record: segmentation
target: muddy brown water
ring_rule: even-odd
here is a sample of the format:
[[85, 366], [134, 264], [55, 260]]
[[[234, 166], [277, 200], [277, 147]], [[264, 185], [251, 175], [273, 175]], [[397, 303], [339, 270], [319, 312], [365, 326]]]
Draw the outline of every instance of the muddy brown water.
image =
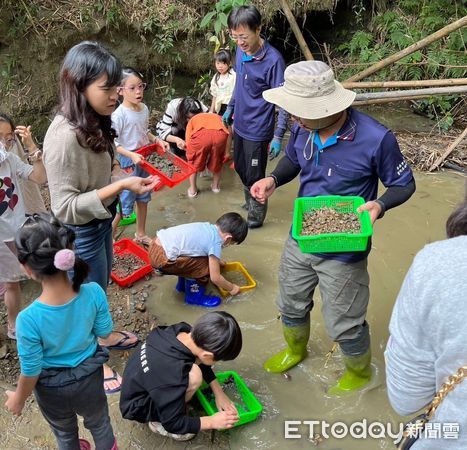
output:
[[[384, 362], [383, 353], [388, 337], [388, 324], [392, 308], [403, 279], [416, 253], [427, 243], [445, 238], [444, 226], [446, 218], [463, 196], [465, 177], [453, 172], [435, 174], [416, 174], [417, 191], [409, 202], [387, 213], [383, 220], [376, 222], [372, 251], [369, 260], [371, 298], [367, 318], [371, 326], [372, 346], [376, 384], [381, 384], [370, 391], [341, 398], [329, 398], [324, 391], [341, 374], [342, 364], [338, 351], [330, 357], [326, 356], [332, 346], [324, 330], [318, 293], [313, 313], [308, 358], [289, 372], [289, 377], [267, 374], [262, 368], [263, 361], [284, 346], [275, 301], [278, 289], [277, 274], [280, 255], [291, 224], [293, 203], [298, 187], [296, 180], [279, 189], [270, 200], [268, 215], [263, 229], [251, 230], [244, 244], [224, 249], [223, 256], [227, 261], [241, 261], [256, 281], [258, 287], [239, 296], [225, 299], [219, 309], [227, 311], [236, 317], [242, 329], [244, 342], [243, 350], [236, 361], [217, 363], [214, 370], [235, 370], [240, 374], [263, 405], [263, 413], [257, 421], [227, 432], [203, 433], [190, 443], [178, 443], [153, 435], [146, 426], [121, 419], [118, 407], [119, 394], [108, 396], [113, 425], [121, 449], [186, 448], [197, 449], [309, 449], [315, 447], [308, 439], [307, 426], [298, 426], [302, 439], [284, 439], [284, 420], [324, 420], [332, 424], [341, 421], [349, 425], [356, 421], [392, 423], [395, 430], [402, 419], [390, 407], [384, 382]], [[224, 167], [221, 194], [215, 194], [210, 191], [211, 178], [199, 178], [200, 194], [194, 200], [186, 196], [187, 183], [155, 193], [149, 206], [147, 233], [152, 236], [160, 228], [195, 221], [215, 221], [223, 212], [236, 211], [242, 214], [243, 193], [238, 178], [232, 170]], [[54, 438], [33, 401], [29, 401], [22, 416], [14, 419], [2, 408], [0, 414], [0, 449], [55, 449]], [[176, 276], [153, 277], [150, 283], [154, 286], [145, 304], [165, 325], [182, 321], [192, 323], [207, 310], [184, 304], [182, 294], [175, 292]], [[344, 439], [328, 438], [316, 447], [325, 450], [369, 450], [394, 448], [391, 438]], [[111, 363], [122, 373], [127, 355], [116, 354]], [[27, 283], [24, 292], [25, 298], [37, 294], [37, 287]], [[133, 237], [136, 228], [132, 225], [125, 229], [122, 237]], [[89, 437], [80, 422], [81, 434]], [[140, 281], [141, 286], [149, 281]]]
[[[444, 238], [444, 223], [451, 210], [462, 199], [465, 177], [455, 173], [441, 173], [436, 175], [416, 174], [417, 192], [408, 203], [390, 212], [375, 225], [373, 249], [369, 259], [371, 298], [368, 315], [371, 330], [374, 361], [380, 386], [368, 392], [343, 398], [330, 398], [325, 395], [326, 387], [334, 382], [342, 367], [338, 352], [327, 360], [326, 354], [332, 347], [323, 327], [319, 297], [312, 315], [312, 327], [308, 358], [289, 372], [290, 378], [268, 374], [262, 368], [263, 361], [284, 345], [274, 300], [278, 291], [277, 274], [280, 254], [291, 223], [293, 203], [298, 187], [297, 182], [292, 182], [278, 190], [271, 199], [266, 223], [262, 229], [252, 230], [243, 245], [226, 248], [222, 255], [227, 261], [241, 261], [257, 282], [257, 288], [239, 296], [225, 299], [219, 309], [233, 313], [242, 327], [244, 342], [243, 350], [236, 361], [218, 363], [214, 370], [235, 370], [242, 376], [264, 407], [263, 415], [255, 422], [224, 433], [215, 433], [211, 444], [211, 433], [204, 433], [190, 444], [190, 448], [275, 449], [297, 449], [314, 448], [308, 438], [284, 440], [284, 420], [318, 420], [351, 422], [361, 420], [398, 423], [400, 419], [389, 406], [384, 381], [383, 353], [388, 335], [388, 323], [393, 305], [404, 276], [415, 254], [427, 243]], [[160, 228], [193, 221], [213, 221], [225, 211], [244, 213], [240, 207], [243, 195], [239, 180], [231, 169], [224, 168], [221, 194], [213, 194], [210, 189], [211, 178], [199, 178], [200, 194], [194, 200], [186, 196], [187, 183], [155, 193], [149, 207], [147, 231], [151, 236]], [[54, 448], [54, 441], [35, 404], [30, 404], [21, 418], [14, 419], [3, 411], [0, 415], [0, 448], [11, 449], [36, 448]], [[175, 291], [176, 276], [153, 277], [150, 282], [156, 286], [147, 300], [147, 307], [159, 317], [161, 323], [169, 324], [181, 321], [192, 323], [207, 310], [183, 304], [183, 295]], [[118, 394], [108, 397], [112, 418], [121, 449], [184, 448], [184, 445], [155, 437], [145, 426], [123, 420], [118, 413]], [[327, 439], [318, 446], [323, 449], [392, 449], [391, 439]], [[133, 225], [126, 228], [124, 236], [130, 237], [135, 233]], [[118, 358], [114, 363], [121, 371], [124, 362]], [[26, 288], [25, 295], [30, 296], [33, 288]], [[301, 431], [306, 434], [306, 426]]]

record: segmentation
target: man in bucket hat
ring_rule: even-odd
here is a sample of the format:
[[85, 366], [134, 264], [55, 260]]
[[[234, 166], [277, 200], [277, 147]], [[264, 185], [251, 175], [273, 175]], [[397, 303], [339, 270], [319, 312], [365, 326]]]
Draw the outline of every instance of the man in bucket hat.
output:
[[[412, 171], [405, 161], [393, 133], [372, 118], [350, 107], [356, 95], [336, 81], [331, 67], [320, 61], [307, 61], [290, 65], [284, 72], [285, 81], [283, 86], [265, 91], [263, 95], [266, 100], [284, 109], [296, 120], [284, 155], [271, 175], [256, 182], [251, 188], [251, 194], [258, 202], [265, 202], [273, 193], [276, 188], [290, 181], [300, 174], [299, 198], [325, 195], [362, 196], [367, 202], [359, 208], [368, 211], [372, 222], [382, 217], [387, 210], [403, 203], [414, 193], [415, 187]], [[338, 343], [343, 354], [346, 371], [329, 392], [335, 394], [362, 388], [371, 381], [371, 359], [369, 325], [365, 320], [369, 298], [367, 259], [372, 242], [365, 251], [359, 252], [316, 254], [302, 253], [294, 239], [289, 235], [284, 247], [279, 270], [279, 292], [277, 303], [280, 311], [287, 348], [265, 362], [264, 368], [270, 372], [285, 372], [305, 358], [310, 331], [310, 312], [313, 307], [313, 293], [317, 285], [320, 289], [324, 321], [329, 337]], [[376, 197], [379, 179], [387, 189], [381, 197]]]

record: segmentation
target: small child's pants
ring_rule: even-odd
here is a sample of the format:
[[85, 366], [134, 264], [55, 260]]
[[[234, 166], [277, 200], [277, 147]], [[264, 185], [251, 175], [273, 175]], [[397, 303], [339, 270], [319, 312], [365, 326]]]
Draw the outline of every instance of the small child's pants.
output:
[[200, 129], [191, 136], [189, 149], [187, 148], [186, 153], [187, 161], [195, 167], [198, 173], [204, 171], [206, 167], [213, 173], [217, 173], [221, 171], [222, 167], [226, 144], [228, 138], [228, 134], [222, 130]]
[[168, 260], [165, 252], [162, 246], [156, 244], [156, 239], [153, 239], [148, 249], [151, 265], [165, 274], [182, 276], [183, 277], [195, 279], [202, 285], [207, 285], [209, 281], [209, 260], [207, 256], [194, 257], [180, 256], [174, 261]]
[[[139, 195], [129, 190], [123, 190], [120, 195], [120, 199], [122, 206], [122, 214], [125, 216], [131, 215], [133, 213], [135, 200], [136, 201], [145, 203], [149, 203], [151, 199], [151, 192], [149, 192]], [[133, 173], [131, 173], [131, 176], [136, 176], [140, 177], [145, 178], [150, 175], [145, 171], [138, 165], [136, 165], [133, 170]]]
[[84, 426], [92, 433], [96, 449], [101, 450], [110, 450], [114, 446], [115, 438], [109, 417], [107, 400], [103, 385], [104, 380], [103, 369], [101, 368], [81, 380], [65, 386], [57, 387], [45, 387], [37, 384], [34, 392], [39, 407], [44, 417], [49, 424], [57, 440], [59, 450], [79, 450], [78, 424], [77, 415], [84, 417]]

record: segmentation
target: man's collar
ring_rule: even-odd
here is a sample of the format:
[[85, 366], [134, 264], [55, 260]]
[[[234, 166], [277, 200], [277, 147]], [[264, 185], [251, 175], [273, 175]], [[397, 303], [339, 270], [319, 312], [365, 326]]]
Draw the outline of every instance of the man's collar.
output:
[[356, 131], [357, 125], [355, 121], [352, 116], [353, 114], [353, 110], [350, 106], [347, 110], [347, 117], [345, 122], [339, 131], [338, 134], [337, 138], [340, 140], [348, 140], [352, 141], [354, 139]]
[[261, 60], [265, 57], [267, 50], [269, 46], [268, 42], [263, 37], [263, 43], [259, 49], [256, 53], [252, 55], [248, 55], [244, 52], [242, 50], [242, 62], [262, 61]]

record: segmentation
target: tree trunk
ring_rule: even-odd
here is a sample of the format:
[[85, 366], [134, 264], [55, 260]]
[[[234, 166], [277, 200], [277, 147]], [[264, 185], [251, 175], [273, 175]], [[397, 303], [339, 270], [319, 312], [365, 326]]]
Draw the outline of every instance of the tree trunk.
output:
[[308, 60], [312, 60], [314, 59], [310, 50], [309, 49], [307, 44], [299, 27], [291, 10], [287, 0], [280, 0], [281, 8], [285, 15], [288, 21], [300, 47], [307, 61]]

